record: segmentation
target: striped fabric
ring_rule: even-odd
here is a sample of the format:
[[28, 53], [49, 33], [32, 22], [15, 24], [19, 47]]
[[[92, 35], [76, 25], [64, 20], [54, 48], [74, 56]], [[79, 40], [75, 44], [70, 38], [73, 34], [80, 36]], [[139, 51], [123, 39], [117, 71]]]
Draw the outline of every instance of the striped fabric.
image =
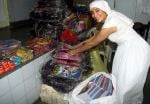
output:
[[112, 81], [108, 78], [103, 75], [99, 75], [97, 76], [96, 76], [90, 80], [88, 87], [89, 85], [89, 87], [87, 91], [83, 93], [80, 94], [82, 95], [79, 95], [79, 97], [86, 101], [89, 100], [95, 99], [106, 96], [112, 95], [113, 89]]

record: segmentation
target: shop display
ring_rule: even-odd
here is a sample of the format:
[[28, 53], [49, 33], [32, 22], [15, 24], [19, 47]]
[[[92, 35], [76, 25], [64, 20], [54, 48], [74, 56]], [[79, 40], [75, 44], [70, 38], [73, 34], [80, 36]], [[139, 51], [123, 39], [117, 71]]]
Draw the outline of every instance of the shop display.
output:
[[21, 57], [21, 62], [24, 63], [32, 59], [33, 59], [33, 50], [30, 49], [25, 47], [22, 47], [16, 50], [16, 55], [20, 57]]
[[1, 59], [4, 59], [9, 58], [14, 55], [16, 49], [18, 49], [21, 45], [21, 41], [19, 41], [14, 39], [11, 39], [7, 40], [1, 40], [0, 43], [0, 53]]
[[52, 60], [56, 63], [67, 65], [74, 66], [79, 66], [80, 64], [78, 62], [65, 60], [56, 59]]
[[71, 29], [67, 28], [65, 28], [65, 29], [62, 33], [60, 37], [61, 42], [63, 42], [71, 45], [79, 43], [78, 39], [76, 35], [72, 33]]
[[63, 60], [67, 60], [72, 61], [81, 62], [81, 57], [80, 53], [76, 55], [74, 55], [72, 56], [67, 53], [67, 51], [60, 50], [58, 51], [57, 52], [54, 56], [54, 58]]
[[13, 56], [9, 58], [11, 59], [9, 60], [13, 61], [16, 66], [21, 64], [21, 57], [16, 55]]
[[43, 67], [41, 71], [42, 79], [43, 83], [47, 84], [47, 85], [51, 86], [58, 91], [65, 93], [70, 92], [76, 85], [80, 80], [80, 77], [82, 74], [81, 70], [77, 67], [72, 66], [72, 67], [70, 66], [54, 63], [52, 61], [48, 61], [50, 62], [47, 62], [45, 66]]
[[9, 70], [13, 70], [15, 68], [15, 64], [11, 61], [7, 59], [3, 60], [0, 60], [0, 75], [9, 71]]
[[[97, 51], [99, 50], [94, 50], [90, 52], [80, 53], [72, 56], [68, 54], [69, 46], [79, 43], [78, 34], [90, 28], [92, 24], [89, 19], [90, 19], [87, 9], [82, 6], [76, 6], [73, 11], [69, 10], [63, 2], [63, 0], [38, 0], [38, 6], [33, 9], [30, 14], [31, 19], [34, 21], [34, 26], [33, 26], [36, 37], [32, 39], [25, 42], [24, 47], [19, 40], [12, 39], [4, 41], [0, 41], [0, 75], [1, 75], [14, 69], [19, 65], [24, 64], [34, 58], [38, 57], [43, 54], [54, 49], [56, 49], [51, 53], [52, 59], [47, 62], [43, 66], [40, 71], [41, 77], [42, 82], [50, 87], [54, 88], [52, 92], [57, 92], [57, 94], [61, 94], [68, 93], [74, 90], [79, 83], [84, 80], [85, 76], [91, 74], [94, 70], [98, 70], [99, 65], [103, 71], [107, 71], [104, 67], [100, 65], [101, 61], [99, 58]], [[78, 98], [84, 100], [85, 102], [88, 101], [99, 98], [99, 97], [108, 96], [112, 95], [113, 89], [111, 80], [104, 75], [100, 75], [90, 80], [88, 84], [77, 94]], [[58, 96], [53, 95], [57, 98]]]
[[0, 43], [0, 51], [7, 50], [12, 50], [20, 46], [21, 44], [21, 42], [17, 40], [13, 39], [8, 39], [10, 40], [1, 40]]
[[77, 13], [72, 12], [71, 10], [67, 9], [65, 13], [65, 17], [63, 21], [64, 27], [65, 28], [69, 28], [73, 34], [77, 34], [78, 31], [76, 30], [76, 26], [78, 22], [78, 18], [76, 14]]
[[67, 93], [71, 91], [77, 84], [78, 83], [82, 80], [82, 74], [84, 70], [80, 66], [82, 59], [81, 53], [75, 56], [69, 56], [67, 53], [68, 48], [66, 47], [70, 45], [64, 45], [52, 53], [53, 59], [47, 62], [43, 67], [41, 71], [42, 79], [43, 83], [47, 84], [53, 87], [58, 91], [65, 93]]
[[65, 11], [64, 13], [65, 7], [66, 7], [64, 2], [62, 1], [64, 0], [38, 0], [38, 4], [37, 7], [35, 7], [32, 11], [31, 10], [30, 17], [34, 22], [35, 23], [33, 28], [37, 37], [41, 37], [50, 36], [54, 39], [59, 41], [58, 38], [61, 33], [63, 30], [63, 23], [64, 15]]
[[9, 71], [6, 70], [12, 70], [12, 68], [15, 69], [15, 67], [23, 63], [29, 62], [28, 61], [33, 59], [35, 57], [42, 55], [44, 53], [49, 51], [53, 49], [56, 44], [57, 46], [57, 43], [50, 38], [48, 37], [46, 38], [35, 38], [31, 40], [27, 40], [29, 41], [25, 42], [25, 45], [22, 45], [20, 41], [13, 39], [8, 40], [4, 40], [0, 41], [0, 61], [1, 59], [0, 64], [0, 73], [3, 74]]
[[[79, 30], [81, 31], [81, 30], [86, 30], [92, 28], [94, 24], [94, 22], [92, 18], [91, 15], [88, 14], [82, 14], [82, 13], [79, 13], [77, 14], [79, 22], [78, 24], [82, 24], [81, 26], [79, 25], [80, 27], [79, 27]], [[80, 22], [82, 22], [80, 23]], [[82, 25], [84, 25], [82, 26]]]
[[35, 38], [31, 40], [29, 40], [26, 42], [26, 46], [31, 49], [32, 49], [35, 56], [38, 56], [42, 54], [51, 50], [52, 50], [52, 49], [54, 46], [54, 44], [57, 45], [57, 43], [53, 43], [55, 42], [50, 38]]
[[53, 61], [57, 63], [62, 64], [73, 66], [80, 66], [81, 62], [83, 58], [83, 57], [82, 53], [77, 53], [79, 54], [75, 55], [72, 56], [68, 54], [68, 49], [69, 51], [68, 47], [71, 47], [69, 45], [65, 44], [61, 47], [58, 48], [60, 49], [55, 50], [55, 52], [56, 53], [52, 54], [53, 58]]

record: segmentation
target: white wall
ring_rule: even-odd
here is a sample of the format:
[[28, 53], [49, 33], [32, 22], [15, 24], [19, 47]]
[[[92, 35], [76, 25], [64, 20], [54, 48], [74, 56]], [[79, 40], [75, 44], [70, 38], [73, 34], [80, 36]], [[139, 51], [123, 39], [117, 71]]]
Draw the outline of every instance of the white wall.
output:
[[18, 21], [25, 20], [29, 19], [29, 14], [34, 7], [35, 6], [36, 6], [38, 0], [8, 0], [8, 8], [9, 14], [10, 22], [14, 22]]
[[[134, 22], [138, 22], [147, 23], [150, 19], [150, 15], [142, 13], [140, 13], [139, 6], [137, 3], [137, 0], [107, 0], [109, 3], [111, 7], [120, 12], [121, 12], [132, 19]], [[115, 4], [115, 8], [114, 6]]]
[[139, 12], [141, 11], [139, 7], [139, 4], [137, 4], [136, 11], [135, 19], [133, 20], [138, 21], [139, 21], [143, 23], [148, 23], [149, 20], [150, 22], [150, 14], [143, 13]]
[[[139, 6], [137, 4], [137, 0], [106, 0], [110, 3], [110, 5], [113, 9], [114, 5], [114, 1], [115, 1], [115, 8], [116, 10], [121, 12], [123, 13], [132, 19], [136, 22], [138, 22], [138, 21], [143, 23], [147, 23], [150, 19], [150, 15], [146, 14], [140, 13]], [[8, 0], [8, 6], [9, 12], [10, 22], [14, 22], [24, 20], [29, 19], [29, 14], [34, 7], [35, 6], [36, 6], [38, 0]]]

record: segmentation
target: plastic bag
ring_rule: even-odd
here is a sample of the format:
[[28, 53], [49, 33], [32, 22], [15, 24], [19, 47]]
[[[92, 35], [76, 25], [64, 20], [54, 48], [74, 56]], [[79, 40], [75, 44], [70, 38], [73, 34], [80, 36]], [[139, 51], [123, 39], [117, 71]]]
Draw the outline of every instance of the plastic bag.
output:
[[[73, 88], [80, 82], [82, 75], [82, 70], [79, 70], [78, 67], [68, 66], [55, 63], [54, 64], [52, 60], [49, 61], [43, 66], [41, 71], [42, 81], [45, 84], [47, 84], [51, 86], [58, 91], [65, 93], [67, 93], [71, 91], [72, 91]], [[63, 71], [64, 67], [68, 67], [69, 69], [67, 70], [71, 69], [69, 68], [76, 69], [78, 70], [75, 70], [75, 72], [66, 73], [68, 72], [66, 70], [65, 72]]]
[[[104, 72], [98, 72], [94, 74], [90, 77], [84, 81], [82, 82], [73, 90], [71, 98], [69, 100], [69, 104], [115, 104], [115, 99], [116, 101], [115, 96], [116, 98], [115, 89], [116, 89], [115, 86], [115, 79], [113, 75], [108, 74]], [[86, 102], [78, 97], [78, 95], [84, 87], [88, 84], [91, 79], [98, 75], [101, 75], [102, 74], [108, 78], [112, 80], [113, 88], [114, 88], [113, 91], [112, 95], [107, 96], [103, 97], [100, 97], [96, 99], [94, 99], [88, 102]]]
[[40, 97], [42, 102], [44, 102], [44, 104], [46, 103], [47, 104], [68, 104], [68, 101], [64, 99], [65, 95], [64, 94], [57, 91], [52, 87], [45, 84], [42, 84], [41, 89]]

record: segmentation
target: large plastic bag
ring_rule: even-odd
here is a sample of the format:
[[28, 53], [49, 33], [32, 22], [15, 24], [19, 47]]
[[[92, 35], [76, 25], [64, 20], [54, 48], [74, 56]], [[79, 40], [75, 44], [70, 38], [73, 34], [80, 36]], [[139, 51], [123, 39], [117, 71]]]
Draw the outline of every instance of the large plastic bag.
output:
[[[98, 72], [92, 75], [92, 76], [88, 78], [84, 81], [82, 82], [73, 90], [71, 98], [69, 100], [69, 104], [115, 104], [116, 100], [116, 96], [115, 91], [116, 88], [115, 87], [116, 83], [115, 85], [116, 81], [115, 83], [115, 77], [113, 75], [105, 73], [106, 72]], [[102, 75], [101, 74], [105, 75], [106, 77], [112, 80], [113, 87], [114, 89], [112, 95], [98, 98], [96, 99], [94, 99], [88, 102], [88, 103], [78, 97], [78, 95], [81, 91], [87, 84], [91, 79], [98, 75]]]
[[[82, 78], [81, 79], [82, 75], [82, 69], [80, 70], [81, 69], [77, 69], [80, 67], [69, 66], [55, 63], [54, 64], [52, 60], [48, 61], [42, 68], [41, 70], [41, 74], [42, 82], [45, 84], [49, 84], [47, 85], [51, 86], [58, 91], [65, 93], [67, 93], [71, 91], [72, 91], [73, 88], [79, 83]], [[67, 72], [67, 70], [73, 70], [73, 68], [75, 72]], [[68, 69], [65, 69], [66, 68]]]
[[65, 94], [57, 91], [51, 86], [45, 85], [47, 84], [42, 84], [41, 89], [41, 91], [40, 95], [41, 101], [47, 104], [68, 104], [68, 102], [69, 101], [65, 100]]

